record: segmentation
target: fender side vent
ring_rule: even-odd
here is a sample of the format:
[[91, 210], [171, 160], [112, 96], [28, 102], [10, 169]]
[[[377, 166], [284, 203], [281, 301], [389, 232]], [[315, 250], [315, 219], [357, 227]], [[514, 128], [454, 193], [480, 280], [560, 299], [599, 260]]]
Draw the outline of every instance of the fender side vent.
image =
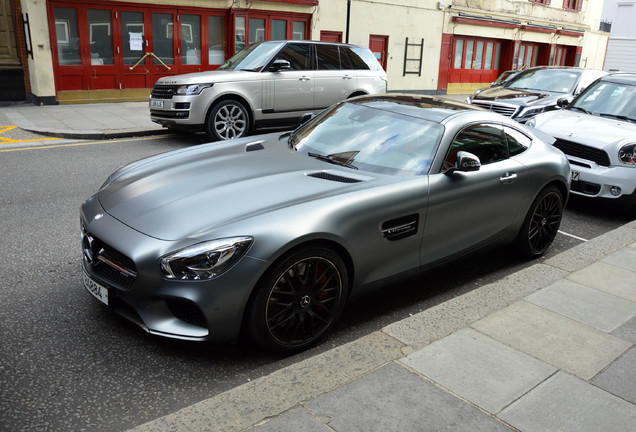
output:
[[381, 229], [384, 238], [391, 241], [397, 241], [408, 237], [413, 236], [417, 233], [419, 222], [419, 213], [406, 216], [387, 221], [382, 224]]
[[356, 183], [361, 182], [364, 180], [339, 175], [327, 172], [321, 171], [320, 172], [308, 173], [307, 176], [320, 179], [339, 182], [344, 183]]
[[257, 151], [262, 150], [264, 149], [264, 145], [263, 147], [262, 142], [254, 142], [246, 145], [245, 150], [247, 152]]

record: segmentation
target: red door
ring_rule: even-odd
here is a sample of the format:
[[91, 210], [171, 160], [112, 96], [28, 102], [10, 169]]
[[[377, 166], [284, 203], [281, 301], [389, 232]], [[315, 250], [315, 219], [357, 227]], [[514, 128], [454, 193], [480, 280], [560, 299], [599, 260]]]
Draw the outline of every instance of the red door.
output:
[[494, 81], [498, 76], [500, 72], [499, 67], [501, 52], [501, 42], [492, 40], [471, 38], [456, 38], [453, 47], [453, 53], [452, 57], [453, 61], [449, 75], [449, 82], [454, 83], [488, 83]]
[[378, 60], [385, 71], [387, 70], [388, 44], [388, 36], [376, 35], [370, 35], [369, 43], [369, 47]]

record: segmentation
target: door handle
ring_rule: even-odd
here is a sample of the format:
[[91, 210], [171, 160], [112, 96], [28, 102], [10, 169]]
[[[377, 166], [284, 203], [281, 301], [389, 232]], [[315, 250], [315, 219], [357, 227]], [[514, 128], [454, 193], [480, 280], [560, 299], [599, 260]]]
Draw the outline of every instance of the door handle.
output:
[[517, 178], [518, 177], [516, 173], [512, 172], [507, 172], [500, 177], [500, 182], [504, 184], [509, 184], [515, 182]]
[[349, 75], [345, 75], [341, 78], [349, 80], [352, 79], [353, 79], [353, 77]]
[[302, 81], [307, 81], [311, 80], [311, 77], [306, 76], [302, 76], [298, 79]]

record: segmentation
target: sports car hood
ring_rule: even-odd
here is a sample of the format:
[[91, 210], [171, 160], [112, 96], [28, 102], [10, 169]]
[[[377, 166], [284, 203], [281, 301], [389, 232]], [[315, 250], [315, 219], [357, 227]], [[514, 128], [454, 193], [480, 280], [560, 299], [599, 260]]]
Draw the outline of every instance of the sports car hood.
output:
[[535, 117], [535, 128], [558, 138], [577, 142], [592, 147], [605, 150], [610, 154], [615, 154], [620, 146], [634, 142], [633, 138], [636, 134], [636, 124], [609, 118], [605, 118], [564, 109], [541, 114]]
[[559, 93], [551, 94], [547, 92], [526, 90], [514, 88], [508, 88], [500, 86], [494, 86], [496, 87], [486, 88], [471, 98], [478, 101], [482, 100], [491, 102], [496, 100], [517, 105], [524, 105], [543, 104], [547, 105], [555, 103], [557, 99], [564, 95]]
[[261, 143], [248, 139], [225, 143], [214, 143], [187, 150], [170, 153], [139, 162], [123, 170], [123, 174], [114, 173], [115, 179], [98, 193], [99, 202], [107, 213], [132, 228], [155, 238], [166, 240], [175, 240], [193, 237], [225, 224], [310, 200], [337, 194], [355, 188], [355, 184], [312, 177], [312, 173], [336, 172], [341, 176], [352, 178], [362, 181], [373, 179], [346, 168], [331, 166], [289, 149], [276, 137]]

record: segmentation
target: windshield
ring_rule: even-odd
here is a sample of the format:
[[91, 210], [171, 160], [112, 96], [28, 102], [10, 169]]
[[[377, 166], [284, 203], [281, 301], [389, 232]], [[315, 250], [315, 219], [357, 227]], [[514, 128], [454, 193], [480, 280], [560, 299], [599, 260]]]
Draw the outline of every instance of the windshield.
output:
[[258, 72], [262, 70], [276, 53], [281, 49], [285, 42], [268, 42], [266, 43], [257, 43], [249, 45], [234, 55], [219, 68], [219, 70], [244, 70]]
[[558, 69], [547, 69], [532, 69], [522, 72], [506, 81], [503, 87], [530, 90], [534, 90], [558, 93], [573, 93], [575, 87], [582, 72], [576, 70]]
[[624, 83], [617, 83], [606, 81], [599, 81], [595, 85], [591, 86], [568, 106], [568, 109], [577, 109], [595, 115], [612, 117], [632, 121], [636, 121], [636, 85], [632, 85]]
[[309, 156], [332, 161], [339, 164], [373, 172], [392, 175], [416, 175], [427, 174], [444, 130], [441, 124], [379, 108], [344, 102], [325, 111], [315, 119], [291, 134], [289, 141], [296, 150]]

